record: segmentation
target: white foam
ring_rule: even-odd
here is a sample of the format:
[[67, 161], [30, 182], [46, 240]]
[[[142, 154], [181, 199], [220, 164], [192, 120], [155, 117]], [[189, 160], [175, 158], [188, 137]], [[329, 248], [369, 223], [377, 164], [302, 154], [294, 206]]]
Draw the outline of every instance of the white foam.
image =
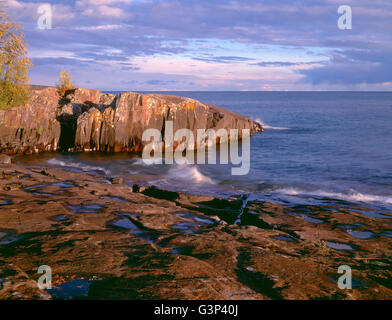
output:
[[163, 162], [162, 158], [160, 157], [155, 157], [148, 159], [138, 158], [134, 160], [132, 164], [134, 165], [149, 166], [158, 164], [162, 164]]
[[275, 192], [284, 194], [286, 195], [295, 196], [302, 193], [304, 193], [306, 192], [295, 188], [290, 187], [288, 188], [284, 188], [275, 190]]
[[203, 175], [198, 169], [196, 166], [184, 165], [177, 165], [170, 169], [168, 173], [168, 177], [177, 180], [181, 180], [186, 181], [190, 183], [209, 184], [215, 184], [213, 180], [207, 176]]
[[288, 188], [284, 188], [273, 191], [283, 194], [291, 196], [302, 195], [306, 195], [319, 197], [323, 197], [342, 200], [350, 201], [361, 202], [367, 203], [372, 202], [387, 204], [392, 204], [392, 196], [384, 196], [368, 194], [364, 194], [354, 190], [350, 190], [348, 193], [334, 192], [326, 191], [322, 190], [308, 191], [290, 187]]
[[377, 202], [381, 203], [392, 204], [392, 197], [367, 194], [363, 194], [355, 191], [349, 194], [338, 193], [334, 193], [322, 191], [320, 191], [319, 194], [320, 196], [329, 197], [338, 197], [345, 200], [363, 202]]
[[55, 158], [54, 158], [47, 161], [48, 164], [55, 166], [69, 167], [82, 169], [84, 171], [102, 171], [106, 173], [104, 174], [110, 174], [110, 171], [104, 168], [95, 166], [91, 166], [81, 163], [76, 162], [72, 162], [62, 161]]
[[254, 121], [260, 124], [264, 129], [269, 130], [290, 130], [290, 128], [284, 127], [277, 127], [271, 126], [267, 124], [266, 124], [260, 119], [258, 118]]

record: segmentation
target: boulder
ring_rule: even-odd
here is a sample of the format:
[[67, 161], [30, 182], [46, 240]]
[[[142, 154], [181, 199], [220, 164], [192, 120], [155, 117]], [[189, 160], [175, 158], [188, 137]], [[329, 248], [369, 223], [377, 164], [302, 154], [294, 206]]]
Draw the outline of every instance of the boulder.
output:
[[10, 165], [12, 161], [11, 162], [11, 157], [7, 156], [9, 155], [1, 154], [0, 157], [0, 165]]

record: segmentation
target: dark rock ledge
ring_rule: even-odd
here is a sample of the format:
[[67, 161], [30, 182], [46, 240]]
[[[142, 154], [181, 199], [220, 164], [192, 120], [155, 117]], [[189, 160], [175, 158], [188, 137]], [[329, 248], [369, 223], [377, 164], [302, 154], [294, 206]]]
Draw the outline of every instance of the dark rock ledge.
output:
[[242, 129], [250, 129], [251, 134], [263, 131], [262, 126], [256, 123], [251, 119], [218, 107], [188, 98], [158, 94], [142, 94], [131, 92], [122, 93], [117, 95], [111, 94], [104, 94], [97, 90], [81, 89], [71, 90], [63, 99], [58, 95], [56, 89], [51, 87], [41, 88], [33, 87], [29, 104], [11, 109], [6, 111], [0, 110], [0, 152], [10, 154], [28, 154], [55, 150], [125, 152], [141, 152], [144, 146], [141, 139], [144, 130], [151, 128], [159, 129], [163, 134], [165, 121], [173, 121], [175, 131], [181, 128], [187, 128], [193, 131], [196, 137], [196, 129], [238, 129], [240, 133]]
[[[357, 207], [345, 206], [284, 205], [266, 201], [247, 201], [241, 196], [224, 199], [163, 190], [156, 187], [130, 186], [110, 176], [67, 171], [62, 169], [41, 167], [29, 168], [14, 164], [0, 165], [0, 299], [133, 299], [193, 300], [284, 299], [313, 299], [382, 300], [392, 298], [392, 254], [390, 221], [392, 214], [385, 214], [383, 218], [370, 218], [359, 212]], [[43, 291], [38, 288], [38, 267], [44, 264], [52, 268], [52, 290]], [[338, 287], [339, 269], [343, 264], [352, 267], [352, 289], [343, 290]]]

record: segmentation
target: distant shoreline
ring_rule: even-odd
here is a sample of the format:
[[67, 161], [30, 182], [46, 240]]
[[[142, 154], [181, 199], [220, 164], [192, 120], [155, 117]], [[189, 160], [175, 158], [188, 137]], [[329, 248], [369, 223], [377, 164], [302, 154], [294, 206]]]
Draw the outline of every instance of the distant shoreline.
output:
[[[364, 90], [359, 91], [357, 90], [353, 91], [347, 90], [338, 90], [334, 91], [328, 90], [303, 91], [289, 90], [263, 90], [259, 91], [255, 90], [235, 90], [233, 91], [229, 90], [219, 91], [211, 90], [213, 91], [206, 90], [208, 91], [198, 90], [134, 90], [130, 89], [126, 90], [117, 90], [95, 89], [91, 90], [98, 90], [104, 93], [113, 93], [117, 92], [122, 93], [128, 92], [149, 93], [154, 93], [177, 92], [179, 93], [184, 92], [197, 92], [226, 93], [224, 92], [230, 93], [234, 92], [245, 93], [247, 92], [252, 93], [263, 93], [261, 92], [268, 93], [392, 93], [392, 91], [386, 91], [388, 90], [383, 91], [371, 90], [366, 91]], [[39, 90], [47, 88], [53, 88], [56, 86], [42, 85], [28, 85], [34, 90]]]

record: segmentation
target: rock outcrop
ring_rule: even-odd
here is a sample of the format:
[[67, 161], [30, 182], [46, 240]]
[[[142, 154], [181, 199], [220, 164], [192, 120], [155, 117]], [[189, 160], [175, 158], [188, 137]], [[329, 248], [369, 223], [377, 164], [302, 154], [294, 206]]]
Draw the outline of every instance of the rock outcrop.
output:
[[[273, 299], [328, 300], [332, 299], [375, 300], [392, 299], [392, 250], [389, 224], [392, 214], [385, 214], [382, 219], [365, 216], [360, 212], [367, 209], [345, 204], [315, 206], [307, 204], [294, 206], [266, 201], [245, 201], [238, 197], [223, 199], [162, 190], [155, 187], [129, 186], [125, 183], [109, 184], [105, 180], [112, 177], [104, 174], [90, 174], [43, 167], [28, 168], [18, 165], [0, 166], [0, 299], [49, 299], [188, 300]], [[36, 284], [39, 278], [38, 265], [52, 266], [52, 290], [41, 291]], [[337, 268], [342, 265], [348, 265], [353, 269], [352, 290], [341, 290], [338, 285], [340, 275]], [[362, 239], [361, 234], [371, 235]]]
[[45, 89], [32, 91], [30, 101], [28, 105], [13, 108], [6, 111], [0, 109], [0, 152], [9, 154], [22, 153], [30, 153], [57, 150], [61, 132], [60, 122], [56, 119], [59, 97], [55, 88], [45, 88]]
[[249, 129], [251, 134], [262, 131], [262, 127], [251, 119], [218, 107], [187, 98], [157, 94], [142, 94], [130, 92], [118, 94], [104, 94], [97, 90], [77, 89], [69, 92], [67, 96], [62, 98], [58, 95], [55, 88], [44, 88], [46, 89], [33, 90], [29, 104], [21, 107], [13, 108], [7, 111], [0, 111], [0, 152], [11, 154], [22, 153], [27, 154], [37, 152], [59, 150], [122, 152], [139, 152], [143, 149], [142, 134], [146, 129], [155, 128], [164, 134], [166, 121], [173, 121], [173, 130], [185, 128], [192, 130], [196, 136], [197, 129], [238, 129], [240, 133], [242, 129]]

